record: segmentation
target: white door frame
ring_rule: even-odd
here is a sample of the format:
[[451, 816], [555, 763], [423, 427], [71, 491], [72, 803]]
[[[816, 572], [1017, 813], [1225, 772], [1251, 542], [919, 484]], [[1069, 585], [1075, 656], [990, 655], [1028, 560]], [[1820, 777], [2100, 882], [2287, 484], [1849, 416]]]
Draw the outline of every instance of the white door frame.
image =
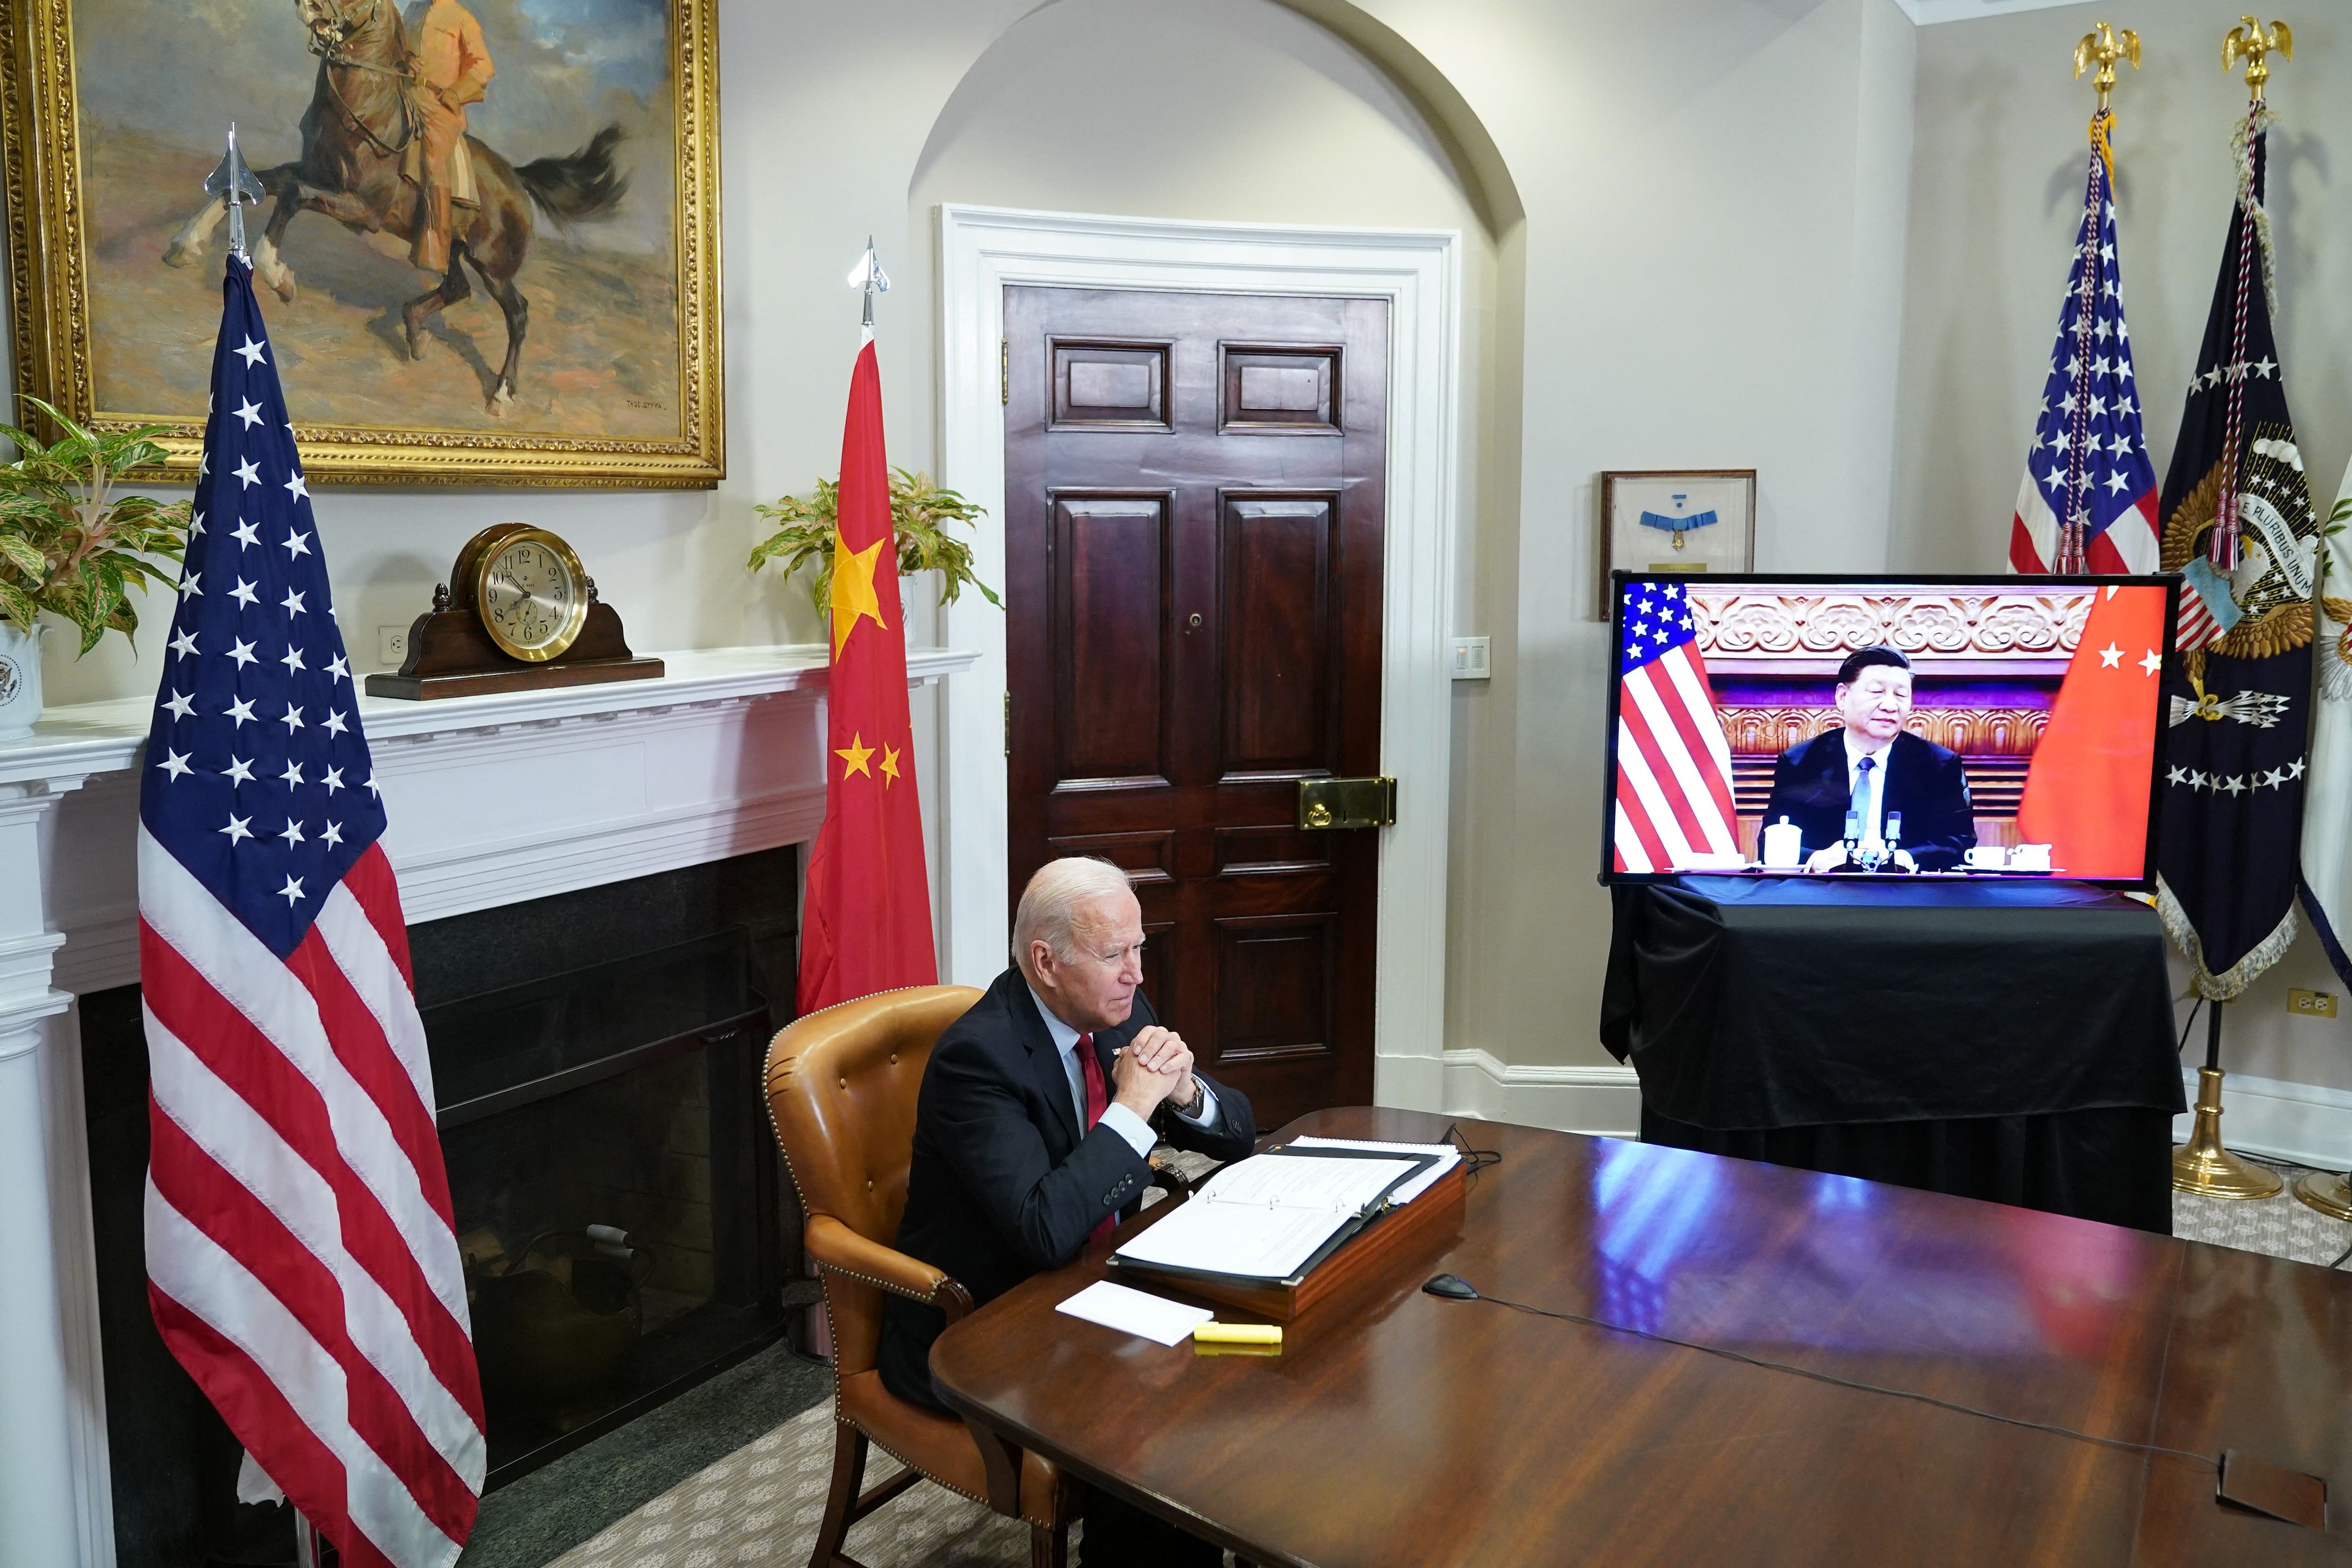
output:
[[[1435, 1110], [1442, 1106], [1451, 717], [1448, 653], [1455, 553], [1463, 243], [1459, 231], [1337, 229], [1124, 218], [944, 205], [939, 207], [941, 481], [985, 507], [995, 526], [982, 529], [974, 551], [982, 578], [1004, 583], [1004, 414], [1001, 393], [1004, 287], [1028, 285], [1381, 298], [1390, 302], [1390, 369], [1381, 714], [1382, 771], [1398, 778], [1398, 821], [1380, 843], [1375, 1095], [1379, 1104]], [[1004, 616], [974, 595], [946, 609], [945, 645], [980, 652], [975, 666], [947, 679], [941, 722], [942, 898], [946, 910], [943, 978], [984, 987], [1008, 962], [1009, 843], [1004, 734], [1006, 666]]]

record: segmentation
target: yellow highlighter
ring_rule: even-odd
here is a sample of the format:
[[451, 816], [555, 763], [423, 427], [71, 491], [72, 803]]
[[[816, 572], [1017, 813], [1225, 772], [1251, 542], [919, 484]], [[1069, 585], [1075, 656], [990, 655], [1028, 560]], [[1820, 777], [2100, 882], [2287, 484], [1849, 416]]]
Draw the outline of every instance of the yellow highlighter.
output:
[[1283, 1330], [1278, 1324], [1226, 1323], [1205, 1321], [1195, 1326], [1192, 1336], [1197, 1343], [1258, 1345], [1281, 1345]]

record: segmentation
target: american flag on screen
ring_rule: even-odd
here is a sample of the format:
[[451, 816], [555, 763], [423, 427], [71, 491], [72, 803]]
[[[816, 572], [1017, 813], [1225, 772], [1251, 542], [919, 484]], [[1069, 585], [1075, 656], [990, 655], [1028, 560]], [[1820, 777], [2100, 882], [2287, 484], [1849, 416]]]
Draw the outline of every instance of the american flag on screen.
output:
[[1728, 747], [1716, 710], [1696, 637], [1694, 616], [1680, 584], [1643, 582], [1623, 587], [1614, 827], [1614, 865], [1619, 871], [1664, 871], [1692, 864], [1701, 856], [1737, 854], [1738, 847]]
[[152, 1071], [152, 1145], [145, 1220], [151, 1310], [164, 1339], [264, 1473], [350, 1564], [442, 1568], [455, 1560], [472, 1525], [484, 1471], [483, 1409], [395, 877], [379, 841], [386, 826], [295, 444], [246, 262], [231, 258], [185, 571], [143, 763], [139, 850], [142, 979]]
[[2108, 132], [2114, 116], [2103, 109], [2095, 118], [2084, 212], [2043, 400], [2013, 517], [2009, 562], [2015, 572], [2116, 574], [2158, 570], [2158, 485], [2145, 441], [2120, 289]]

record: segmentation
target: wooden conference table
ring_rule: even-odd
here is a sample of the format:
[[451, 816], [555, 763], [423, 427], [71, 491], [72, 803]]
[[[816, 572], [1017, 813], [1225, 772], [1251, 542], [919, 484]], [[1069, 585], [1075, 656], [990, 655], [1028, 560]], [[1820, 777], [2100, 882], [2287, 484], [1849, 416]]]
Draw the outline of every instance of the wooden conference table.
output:
[[[1172, 1349], [1055, 1313], [1054, 1305], [1105, 1274], [1106, 1242], [1072, 1267], [1034, 1279], [947, 1331], [933, 1352], [938, 1386], [970, 1420], [1107, 1489], [1263, 1563], [1376, 1568], [1477, 1564], [2340, 1564], [2352, 1559], [2352, 1274], [2031, 1211], [1684, 1151], [1416, 1113], [1351, 1108], [1309, 1114], [1284, 1131], [1435, 1142], [1450, 1124], [1504, 1161], [1474, 1178], [1461, 1233], [1290, 1325], [1279, 1357], [1200, 1354], [1188, 1341]], [[1440, 1269], [1461, 1275], [1483, 1292], [2092, 1434], [2216, 1456], [2233, 1447], [2329, 1480], [2326, 1534], [2219, 1505], [2209, 1464], [2082, 1441], [1493, 1304], [1440, 1300], [1417, 1288]]]

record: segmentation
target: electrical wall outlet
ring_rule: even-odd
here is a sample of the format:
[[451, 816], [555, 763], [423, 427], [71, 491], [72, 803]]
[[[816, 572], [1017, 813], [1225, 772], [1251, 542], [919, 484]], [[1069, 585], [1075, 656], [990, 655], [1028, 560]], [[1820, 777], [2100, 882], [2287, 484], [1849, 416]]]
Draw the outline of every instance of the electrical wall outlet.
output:
[[378, 630], [378, 662], [387, 668], [396, 669], [404, 662], [408, 649], [408, 638], [410, 627], [406, 625], [394, 626], [379, 626]]
[[2291, 1013], [2300, 1016], [2332, 1018], [2337, 1016], [2337, 998], [2335, 994], [2292, 987], [2288, 994], [2288, 1008]]
[[1457, 637], [1453, 641], [1451, 674], [1454, 680], [1491, 679], [1490, 643], [1487, 636]]

